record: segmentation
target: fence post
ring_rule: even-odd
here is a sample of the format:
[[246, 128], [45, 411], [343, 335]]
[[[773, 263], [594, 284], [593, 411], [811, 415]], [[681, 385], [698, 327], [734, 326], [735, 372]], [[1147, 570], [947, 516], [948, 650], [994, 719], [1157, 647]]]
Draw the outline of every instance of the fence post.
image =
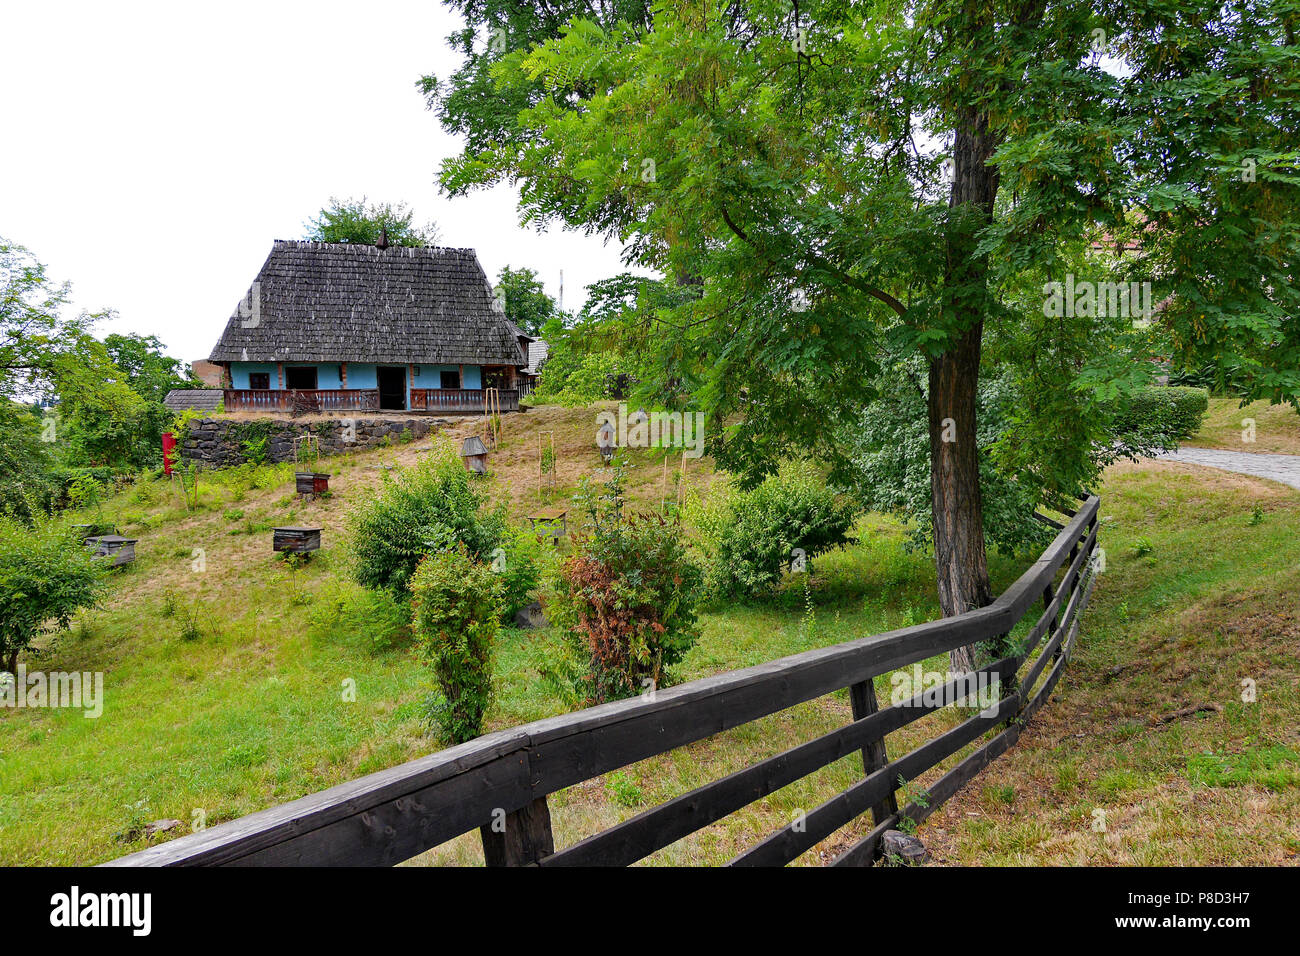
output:
[[[850, 686], [850, 697], [853, 719], [857, 721], [877, 712], [879, 708], [872, 679], [868, 679]], [[868, 743], [861, 751], [864, 773], [868, 775], [888, 765], [889, 761], [884, 738], [880, 737]], [[898, 811], [894, 790], [896, 781], [890, 781], [890, 790], [886, 798], [872, 808], [873, 818], [877, 825]]]
[[541, 859], [554, 853], [554, 841], [547, 798], [543, 795], [521, 809], [504, 815], [504, 833], [490, 824], [480, 827], [486, 866], [523, 866], [537, 863]]

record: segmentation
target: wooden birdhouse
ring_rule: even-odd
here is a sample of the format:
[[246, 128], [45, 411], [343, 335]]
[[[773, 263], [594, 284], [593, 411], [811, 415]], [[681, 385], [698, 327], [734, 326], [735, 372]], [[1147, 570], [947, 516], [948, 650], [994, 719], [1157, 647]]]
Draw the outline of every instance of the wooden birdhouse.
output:
[[487, 449], [482, 440], [477, 436], [469, 436], [463, 443], [461, 454], [464, 461], [466, 470], [480, 474], [485, 474], [487, 470]]
[[613, 456], [616, 445], [616, 432], [612, 423], [607, 421], [597, 430], [597, 445], [604, 462], [609, 463]]

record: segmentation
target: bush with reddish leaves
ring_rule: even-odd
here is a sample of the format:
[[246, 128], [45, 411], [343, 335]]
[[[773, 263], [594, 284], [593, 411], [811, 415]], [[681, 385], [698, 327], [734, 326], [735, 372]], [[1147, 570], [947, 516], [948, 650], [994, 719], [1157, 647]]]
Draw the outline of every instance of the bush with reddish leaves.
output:
[[567, 660], [554, 663], [549, 676], [569, 685], [581, 702], [591, 704], [632, 696], [668, 684], [671, 670], [700, 637], [695, 608], [702, 588], [702, 571], [688, 559], [678, 520], [654, 514], [624, 515], [621, 491], [622, 472], [619, 468], [603, 494], [595, 495], [583, 488], [591, 529], [574, 537], [575, 551], [561, 563], [547, 593], [548, 616], [566, 638]]

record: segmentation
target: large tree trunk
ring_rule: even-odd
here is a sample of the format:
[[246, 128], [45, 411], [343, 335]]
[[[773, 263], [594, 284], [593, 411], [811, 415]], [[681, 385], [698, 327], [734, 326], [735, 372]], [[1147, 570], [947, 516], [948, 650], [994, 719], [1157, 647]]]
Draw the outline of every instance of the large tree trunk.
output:
[[[991, 221], [998, 185], [998, 171], [986, 163], [996, 147], [985, 116], [970, 110], [959, 122], [953, 145], [953, 178], [946, 243], [945, 286], [951, 292], [945, 305], [947, 325], [956, 330], [945, 351], [930, 362], [928, 403], [935, 555], [939, 597], [945, 616], [951, 616], [992, 603], [992, 594], [987, 571], [976, 431], [976, 405], [983, 323], [987, 302], [987, 257], [974, 255], [978, 232]], [[971, 670], [977, 661], [974, 646], [953, 650], [950, 662], [954, 670]]]
[[[978, 456], [975, 439], [976, 403], [982, 323], [977, 323], [942, 355], [931, 363], [929, 373], [929, 421], [935, 556], [939, 597], [945, 617], [990, 604], [992, 598], [986, 562]], [[951, 651], [952, 670], [970, 670], [976, 665], [973, 646]]]

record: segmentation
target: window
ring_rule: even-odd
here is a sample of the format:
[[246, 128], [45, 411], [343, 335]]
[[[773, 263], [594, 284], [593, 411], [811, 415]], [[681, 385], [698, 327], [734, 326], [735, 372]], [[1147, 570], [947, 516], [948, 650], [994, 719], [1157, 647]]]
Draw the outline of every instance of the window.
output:
[[457, 389], [461, 388], [459, 370], [442, 370], [440, 374], [440, 387], [443, 389]]
[[263, 372], [259, 373], [249, 373], [249, 388], [256, 390], [266, 390], [270, 388], [270, 384], [269, 373]]
[[285, 367], [285, 381], [287, 389], [317, 389], [317, 370], [313, 365], [304, 367]]

